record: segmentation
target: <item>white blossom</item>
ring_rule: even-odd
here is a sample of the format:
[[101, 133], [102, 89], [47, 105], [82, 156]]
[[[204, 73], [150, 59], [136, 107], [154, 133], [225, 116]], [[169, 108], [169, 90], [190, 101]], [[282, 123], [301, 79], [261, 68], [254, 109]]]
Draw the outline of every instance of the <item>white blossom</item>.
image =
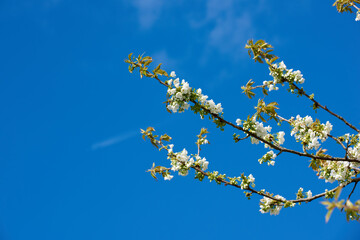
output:
[[303, 76], [299, 70], [293, 71], [293, 69], [287, 69], [286, 66], [283, 61], [282, 62], [273, 64], [270, 72], [269, 75], [273, 77], [273, 81], [265, 81], [264, 80], [263, 85], [267, 86], [269, 91], [275, 90], [279, 90], [276, 84], [283, 84], [285, 78], [288, 82], [292, 83], [293, 82], [297, 83], [302, 84], [306, 81], [303, 77]]
[[181, 92], [177, 92], [175, 96], [175, 98], [179, 99], [177, 100], [182, 100], [183, 98], [183, 96]]
[[[260, 211], [261, 213], [265, 213], [270, 212], [271, 215], [278, 215], [280, 211], [282, 208], [283, 207], [279, 205], [277, 201], [274, 200], [267, 197], [262, 197], [264, 198], [260, 200]], [[287, 200], [283, 197], [279, 195], [277, 195], [273, 197], [275, 198], [282, 201], [286, 201]]]
[[278, 66], [278, 68], [284, 71], [286, 70], [286, 66], [283, 61], [281, 61]]
[[248, 177], [249, 182], [252, 183], [256, 180], [255, 179], [251, 173]]
[[206, 157], [202, 158], [198, 155], [195, 156], [196, 162], [197, 163], [202, 167], [200, 168], [204, 171], [207, 170], [209, 162], [205, 160], [207, 159], [205, 158]]
[[325, 179], [325, 182], [328, 182], [333, 183], [334, 181], [338, 181], [341, 183], [349, 181], [353, 177], [355, 176], [355, 172], [354, 172], [351, 167], [353, 165], [349, 162], [341, 161], [343, 162], [333, 161], [324, 161], [322, 165], [321, 169], [319, 169], [319, 178], [321, 179]]
[[175, 113], [177, 112], [179, 108], [179, 104], [175, 102], [173, 102], [173, 103], [167, 106], [167, 108], [171, 111]]
[[190, 106], [190, 104], [186, 102], [183, 104], [183, 110], [187, 110]]
[[255, 179], [251, 173], [248, 177], [244, 176], [242, 176], [242, 181], [240, 185], [241, 189], [248, 189], [250, 184], [251, 184], [252, 187], [255, 187], [255, 183], [254, 185]]
[[176, 88], [179, 87], [180, 83], [180, 82], [179, 78], [176, 78], [173, 82], [173, 83]]
[[331, 123], [327, 121], [326, 124], [320, 124], [318, 121], [314, 122], [312, 118], [309, 116], [302, 118], [298, 115], [297, 115], [296, 119], [291, 119], [291, 124], [293, 128], [291, 132], [291, 136], [295, 135], [296, 140], [303, 143], [305, 148], [309, 150], [314, 149], [318, 149], [320, 146], [319, 139], [323, 142], [326, 140], [332, 129]]
[[[190, 84], [183, 79], [180, 84], [179, 77], [173, 80], [171, 79], [167, 81], [168, 88], [167, 92], [168, 94], [167, 109], [175, 113], [176, 112], [182, 112], [188, 109], [190, 106], [189, 102], [194, 100], [194, 99], [198, 101], [200, 105], [208, 110], [213, 114], [222, 114], [223, 110], [221, 103], [215, 104], [214, 100], [207, 100], [209, 96], [203, 95], [201, 89], [194, 90], [188, 85]], [[175, 71], [170, 74], [171, 77], [175, 77]]]
[[310, 190], [306, 192], [307, 198], [311, 198], [313, 196], [311, 190]]
[[277, 90], [280, 88], [276, 87], [276, 85], [277, 81], [273, 80], [275, 81], [263, 81], [263, 85], [267, 86], [269, 91]]
[[168, 146], [168, 150], [167, 148], [169, 154], [174, 152], [173, 151], [174, 144], [169, 144]]
[[285, 139], [284, 137], [285, 133], [284, 131], [279, 131], [281, 132], [278, 132], [277, 136], [278, 140], [278, 144], [281, 145], [284, 143]]
[[[203, 171], [207, 170], [209, 162], [207, 160], [206, 162], [206, 157], [202, 158], [198, 155], [194, 155], [193, 154], [194, 158], [189, 155], [187, 150], [184, 148], [182, 151], [178, 152], [174, 152], [173, 149], [174, 145], [172, 144], [168, 144], [166, 150], [167, 148], [168, 154], [168, 158], [171, 162], [171, 170], [173, 171], [177, 171], [179, 175], [186, 176], [188, 173], [190, 168], [195, 165], [200, 166]], [[173, 176], [167, 174], [164, 178], [166, 180], [170, 180]]]
[[173, 177], [173, 175], [167, 174], [164, 178], [164, 180], [171, 180]]
[[174, 88], [171, 89], [170, 87], [167, 91], [168, 94], [170, 95], [174, 95], [176, 93], [176, 89]]
[[263, 157], [258, 160], [260, 164], [265, 163], [266, 163], [270, 166], [274, 166], [275, 162], [276, 161], [274, 161], [277, 155], [271, 150], [272, 151], [267, 152]]
[[206, 101], [208, 97], [207, 95], [202, 95], [199, 99], [201, 103], [204, 103], [202, 104], [206, 103]]
[[242, 124], [241, 119], [237, 119], [236, 122], [237, 125], [240, 126]]
[[[255, 133], [258, 137], [263, 138], [271, 131], [271, 127], [270, 126], [264, 127], [262, 121], [261, 123], [256, 121], [255, 124]], [[259, 140], [255, 138], [251, 138], [252, 143], [258, 144], [259, 142]]]
[[184, 94], [186, 94], [190, 93], [191, 89], [189, 86], [189, 85], [186, 81], [182, 86], [181, 92]]

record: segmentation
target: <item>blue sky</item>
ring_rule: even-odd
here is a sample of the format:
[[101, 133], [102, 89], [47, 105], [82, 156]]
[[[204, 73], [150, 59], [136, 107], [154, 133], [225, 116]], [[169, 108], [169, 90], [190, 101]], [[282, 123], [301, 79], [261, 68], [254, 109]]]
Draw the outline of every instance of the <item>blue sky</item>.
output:
[[[51, 0], [25, 1], [0, 0], [0, 110], [0, 238], [8, 240], [29, 239], [191, 239], [272, 239], [357, 239], [360, 232], [358, 222], [346, 222], [344, 214], [335, 212], [327, 225], [324, 220], [326, 211], [319, 201], [289, 209], [283, 209], [278, 217], [259, 213], [258, 196], [248, 201], [239, 190], [193, 179], [192, 173], [187, 177], [176, 176], [170, 181], [154, 181], [146, 171], [154, 161], [160, 165], [167, 165], [166, 156], [141, 139], [140, 128], [152, 126], [160, 133], [166, 132], [173, 137], [176, 151], [186, 148], [191, 152], [197, 150], [194, 142], [202, 126], [208, 128], [210, 145], [204, 147], [202, 155], [208, 159], [210, 170], [217, 170], [232, 176], [252, 173], [256, 179], [256, 186], [292, 199], [298, 188], [311, 189], [314, 194], [335, 187], [318, 180], [314, 172], [308, 168], [308, 160], [282, 154], [274, 168], [258, 164], [257, 159], [267, 151], [260, 145], [255, 146], [246, 141], [236, 144], [232, 140], [233, 129], [227, 128], [222, 133], [210, 123], [189, 112], [181, 114], [168, 114], [164, 105], [166, 89], [150, 79], [140, 79], [137, 74], [130, 74], [123, 60], [130, 53], [150, 55], [168, 71], [175, 70], [179, 76], [223, 105], [226, 119], [233, 121], [253, 113], [256, 100], [248, 100], [241, 92], [241, 87], [250, 79], [260, 82], [269, 78], [266, 66], [252, 62], [243, 47], [248, 39], [264, 39], [274, 45], [276, 55], [281, 57], [289, 68], [300, 69], [306, 79], [304, 88], [315, 95], [319, 100], [354, 124], [359, 124], [359, 60], [360, 23], [354, 21], [355, 15], [337, 13], [330, 0], [274, 1], [258, 0], [226, 1], [214, 0], [204, 1], [126, 0], [88, 1]], [[287, 117], [308, 114], [323, 121], [330, 120], [334, 126], [333, 135], [341, 135], [351, 131], [342, 123], [320, 111], [316, 114], [311, 110], [309, 101], [289, 94], [283, 89], [268, 97], [266, 101], [279, 101], [281, 114]], [[283, 125], [287, 147], [299, 148], [289, 136], [289, 126]], [[342, 153], [333, 145], [329, 145], [334, 156]], [[351, 199], [360, 199], [358, 188]]]

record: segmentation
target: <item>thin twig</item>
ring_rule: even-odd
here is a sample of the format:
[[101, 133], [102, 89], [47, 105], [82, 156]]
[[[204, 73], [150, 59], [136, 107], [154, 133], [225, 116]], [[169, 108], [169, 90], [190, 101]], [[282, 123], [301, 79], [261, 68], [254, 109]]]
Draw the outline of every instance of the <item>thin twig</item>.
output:
[[246, 136], [242, 138], [236, 138], [238, 139], [235, 139], [239, 141], [244, 140], [250, 137], [248, 134], [247, 136]]
[[200, 153], [200, 144], [197, 144], [198, 148], [198, 152], [197, 154], [199, 157]]
[[295, 89], [299, 91], [301, 94], [305, 96], [309, 99], [317, 106], [321, 108], [329, 113], [342, 121], [351, 128], [357, 132], [360, 133], [360, 130], [358, 129], [347, 121], [341, 116], [337, 114], [332, 111], [326, 106], [321, 105], [319, 102], [314, 99], [314, 97], [310, 97], [303, 89], [301, 89], [296, 85], [294, 83], [288, 82], [286, 78], [282, 78], [283, 81], [288, 83], [295, 87]]
[[347, 149], [346, 148], [341, 141], [337, 138], [329, 134], [327, 135], [341, 145], [346, 152], [347, 154]]
[[279, 115], [276, 116], [282, 121], [286, 121], [284, 122], [290, 123], [291, 121], [282, 117]]
[[358, 183], [359, 182], [355, 182], [354, 186], [352, 190], [347, 199], [348, 200], [349, 200], [355, 189]]

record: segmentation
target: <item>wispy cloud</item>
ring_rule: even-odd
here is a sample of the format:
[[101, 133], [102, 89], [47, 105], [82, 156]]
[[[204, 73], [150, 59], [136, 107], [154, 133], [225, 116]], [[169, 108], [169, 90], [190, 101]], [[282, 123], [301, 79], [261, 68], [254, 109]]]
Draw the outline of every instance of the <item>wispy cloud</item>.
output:
[[245, 8], [241, 11], [237, 11], [240, 9], [239, 3], [232, 0], [210, 0], [206, 2], [206, 8], [205, 19], [198, 21], [190, 20], [190, 25], [194, 28], [210, 27], [212, 29], [208, 33], [208, 47], [215, 48], [222, 53], [228, 53], [237, 54], [243, 51], [246, 40], [252, 37], [254, 33], [254, 27], [252, 23], [252, 17]]
[[152, 26], [160, 16], [161, 13], [164, 5], [164, 0], [133, 0], [133, 5], [137, 8], [138, 12], [138, 17], [140, 26], [144, 29], [148, 29], [152, 27]]
[[174, 68], [175, 68], [177, 64], [177, 60], [176, 59], [169, 56], [168, 52], [164, 49], [159, 51], [158, 51], [152, 54], [152, 56], [154, 60], [154, 64], [156, 65], [160, 63], [166, 63], [166, 66], [170, 66]]
[[125, 141], [139, 134], [139, 131], [132, 131], [130, 132], [124, 133], [107, 139], [100, 142], [96, 143], [92, 145], [92, 150], [95, 150], [111, 146], [112, 145], [117, 144], [121, 142]]
[[210, 38], [209, 44], [213, 46], [218, 48], [220, 52], [227, 53], [231, 52], [235, 53], [239, 53], [239, 51], [243, 50], [246, 40], [251, 36], [253, 31], [252, 28], [251, 19], [248, 14], [243, 14], [242, 16], [236, 17], [230, 14], [216, 20], [215, 26], [212, 30], [209, 35], [209, 40]]

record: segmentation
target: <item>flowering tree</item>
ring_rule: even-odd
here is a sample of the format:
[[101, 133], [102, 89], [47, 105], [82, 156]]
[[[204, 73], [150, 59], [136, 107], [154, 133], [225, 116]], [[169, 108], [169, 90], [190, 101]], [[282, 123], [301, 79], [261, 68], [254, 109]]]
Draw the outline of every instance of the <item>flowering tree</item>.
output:
[[[195, 171], [195, 179], [202, 181], [206, 178], [217, 183], [232, 186], [244, 190], [245, 196], [250, 199], [253, 194], [261, 195], [260, 212], [277, 215], [282, 208], [293, 207], [297, 204], [306, 203], [323, 197], [326, 199], [322, 202], [328, 210], [325, 221], [328, 221], [335, 207], [345, 211], [347, 220], [360, 220], [360, 200], [353, 202], [350, 199], [360, 179], [359, 175], [360, 171], [360, 130], [341, 116], [334, 112], [318, 101], [313, 94], [308, 94], [304, 88], [299, 86], [306, 82], [299, 70], [288, 69], [283, 61], [279, 62], [278, 57], [272, 54], [273, 47], [263, 40], [254, 41], [249, 39], [245, 47], [252, 58], [257, 62], [267, 64], [273, 80], [265, 81], [260, 85], [251, 80], [242, 88], [247, 97], [254, 98], [256, 90], [261, 90], [265, 96], [285, 85], [289, 92], [296, 95], [305, 97], [313, 103], [313, 110], [321, 109], [345, 123], [352, 132], [337, 136], [331, 134], [333, 126], [329, 121], [322, 123], [317, 119], [314, 120], [311, 116], [299, 116], [287, 118], [278, 114], [278, 102], [265, 103], [264, 99], [259, 99], [256, 107], [256, 112], [245, 119], [236, 119], [234, 123], [225, 118], [221, 103], [216, 103], [199, 89], [192, 88], [186, 80], [181, 81], [174, 71], [169, 74], [161, 68], [161, 64], [149, 72], [152, 57], [139, 55], [136, 59], [131, 53], [125, 62], [129, 64], [129, 71], [139, 70], [141, 78], [145, 76], [156, 80], [167, 89], [166, 109], [171, 113], [180, 113], [190, 109], [194, 113], [199, 114], [202, 119], [208, 118], [223, 132], [225, 125], [232, 128], [237, 132], [232, 136], [235, 142], [248, 139], [254, 144], [263, 144], [269, 151], [259, 159], [259, 163], [274, 166], [276, 157], [283, 153], [291, 154], [300, 157], [310, 159], [310, 167], [315, 171], [319, 179], [332, 183], [337, 181], [337, 187], [314, 195], [311, 190], [305, 191], [301, 187], [296, 194], [296, 199], [286, 199], [279, 195], [255, 188], [255, 178], [252, 174], [230, 177], [225, 174], [208, 170], [209, 162], [200, 154], [202, 145], [209, 143], [207, 139], [207, 129], [202, 128], [196, 140], [197, 152], [190, 154], [186, 149], [176, 152], [173, 144], [168, 143], [173, 139], [166, 134], [156, 136], [154, 128], [149, 127], [145, 130], [141, 130], [144, 140], [148, 138], [155, 147], [166, 152], [170, 163], [170, 167], [153, 165], [148, 171], [156, 179], [158, 173], [166, 180], [172, 180], [171, 170], [185, 177], [191, 169]], [[272, 126], [266, 125], [269, 120], [279, 125], [288, 124], [292, 129], [290, 133], [302, 147], [302, 151], [297, 151], [284, 146], [285, 138], [285, 132], [281, 131], [271, 134]], [[356, 4], [360, 4], [360, 0], [337, 0], [334, 4], [340, 12], [352, 12], [353, 7], [357, 10], [356, 21], [360, 20], [360, 10]], [[343, 151], [344, 157], [330, 156], [323, 147], [326, 141], [335, 141]], [[345, 199], [340, 199], [341, 190], [351, 184], [353, 189]]]

